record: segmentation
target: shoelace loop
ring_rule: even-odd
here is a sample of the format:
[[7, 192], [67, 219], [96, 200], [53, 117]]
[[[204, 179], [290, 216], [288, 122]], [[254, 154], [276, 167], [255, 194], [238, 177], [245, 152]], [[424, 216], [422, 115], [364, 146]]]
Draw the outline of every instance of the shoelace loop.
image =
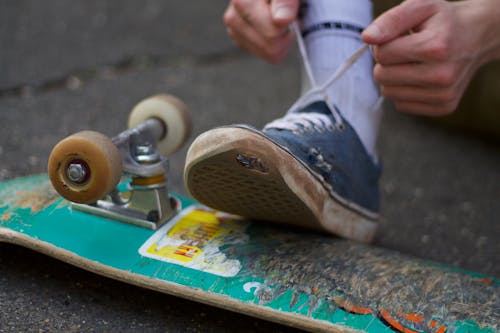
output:
[[265, 126], [264, 129], [269, 129], [273, 128], [278, 129], [289, 130], [297, 134], [311, 133], [316, 132], [322, 133], [326, 131], [334, 132], [339, 127], [334, 125], [329, 116], [324, 114], [312, 112], [310, 113], [287, 113], [284, 117], [276, 119]]
[[[318, 85], [312, 72], [311, 66], [305, 45], [298, 23], [295, 20], [290, 27], [295, 33], [301, 56], [304, 67], [311, 85], [311, 89], [303, 94], [289, 109], [284, 117], [278, 119], [266, 125], [263, 129], [274, 128], [279, 128], [284, 129], [297, 130], [297, 126], [304, 126], [304, 122], [296, 117], [292, 117], [297, 111], [306, 106], [305, 102], [309, 101], [316, 95], [326, 103], [335, 120], [336, 125], [330, 125], [342, 130], [345, 128], [342, 117], [339, 112], [329, 100], [326, 89], [341, 78], [356, 62], [369, 49], [369, 45], [364, 44], [342, 63], [322, 85]], [[316, 116], [309, 117], [307, 113], [301, 113], [299, 118], [308, 118], [303, 121], [315, 121]], [[384, 98], [380, 97], [373, 107], [374, 109], [380, 107], [383, 102]], [[326, 116], [318, 113], [317, 115], [328, 118], [328, 122], [331, 123], [331, 120]], [[328, 128], [328, 125], [323, 126]]]

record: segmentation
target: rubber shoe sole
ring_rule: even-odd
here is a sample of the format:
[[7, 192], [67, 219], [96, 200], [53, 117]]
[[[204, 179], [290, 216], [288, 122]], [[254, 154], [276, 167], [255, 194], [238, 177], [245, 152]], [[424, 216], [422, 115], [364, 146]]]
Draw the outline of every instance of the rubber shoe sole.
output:
[[365, 243], [371, 242], [378, 226], [375, 219], [367, 217], [348, 208], [330, 195], [328, 191], [311, 171], [286, 150], [263, 135], [245, 128], [235, 127], [222, 127], [205, 132], [196, 139], [188, 150], [184, 173], [184, 181], [189, 194], [200, 202], [215, 209], [253, 219], [277, 222], [329, 232], [339, 236]]

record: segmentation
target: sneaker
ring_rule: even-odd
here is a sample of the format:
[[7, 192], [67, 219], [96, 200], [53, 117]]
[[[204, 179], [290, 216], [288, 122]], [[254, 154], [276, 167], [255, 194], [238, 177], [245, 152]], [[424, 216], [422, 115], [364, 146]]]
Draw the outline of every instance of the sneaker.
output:
[[254, 219], [279, 222], [327, 231], [340, 236], [362, 242], [371, 242], [376, 231], [379, 208], [378, 180], [381, 172], [378, 164], [369, 156], [355, 131], [336, 109], [337, 118], [325, 102], [318, 101], [270, 123], [261, 131], [246, 125], [236, 125], [216, 128], [200, 135], [189, 148], [184, 173], [186, 188], [196, 200], [215, 209]]

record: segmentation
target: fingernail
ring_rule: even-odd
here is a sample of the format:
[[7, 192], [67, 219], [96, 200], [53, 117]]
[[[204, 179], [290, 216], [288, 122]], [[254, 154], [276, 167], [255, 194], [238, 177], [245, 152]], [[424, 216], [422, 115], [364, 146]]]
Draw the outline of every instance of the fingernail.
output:
[[275, 10], [273, 14], [274, 18], [275, 19], [282, 20], [286, 20], [290, 19], [290, 20], [295, 18], [295, 13], [292, 8], [286, 7], [280, 7]]
[[381, 30], [375, 25], [370, 25], [369, 27], [364, 30], [363, 34], [367, 37], [377, 40], [382, 38], [383, 36], [383, 34]]

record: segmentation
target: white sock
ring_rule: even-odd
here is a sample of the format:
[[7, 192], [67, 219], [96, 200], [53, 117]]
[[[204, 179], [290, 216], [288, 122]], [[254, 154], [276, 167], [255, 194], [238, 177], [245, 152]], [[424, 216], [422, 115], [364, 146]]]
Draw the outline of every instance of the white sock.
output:
[[[319, 85], [325, 82], [337, 68], [341, 64], [364, 44], [361, 38], [361, 30], [367, 27], [372, 21], [372, 5], [371, 0], [304, 0], [302, 4], [300, 15], [303, 35], [314, 78]], [[373, 79], [373, 66], [371, 54], [367, 51], [340, 79], [328, 88], [328, 94], [331, 102], [338, 106], [341, 113], [356, 131], [369, 154], [377, 161], [376, 141], [380, 119], [382, 113], [380, 108], [374, 108], [378, 98], [378, 92]]]

